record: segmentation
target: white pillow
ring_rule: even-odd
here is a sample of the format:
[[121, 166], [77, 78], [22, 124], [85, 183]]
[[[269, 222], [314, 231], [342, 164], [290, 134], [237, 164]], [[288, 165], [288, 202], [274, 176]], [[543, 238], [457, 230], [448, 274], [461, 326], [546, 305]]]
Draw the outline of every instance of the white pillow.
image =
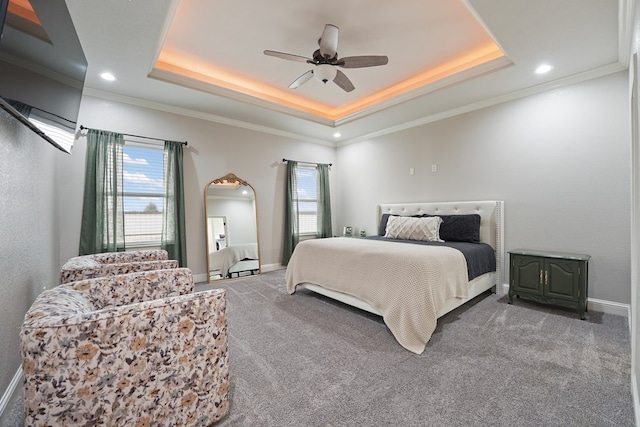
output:
[[442, 219], [436, 216], [430, 217], [417, 217], [395, 216], [390, 216], [387, 223], [386, 233], [384, 237], [399, 239], [403, 239], [429, 241], [442, 242], [445, 240], [440, 239], [439, 234], [440, 224], [442, 223]]

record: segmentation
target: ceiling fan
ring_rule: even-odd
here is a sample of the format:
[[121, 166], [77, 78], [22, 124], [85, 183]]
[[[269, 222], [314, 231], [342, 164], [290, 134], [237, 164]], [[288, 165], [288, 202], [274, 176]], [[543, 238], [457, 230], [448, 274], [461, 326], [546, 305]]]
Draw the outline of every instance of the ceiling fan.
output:
[[337, 53], [337, 49], [339, 28], [331, 24], [326, 24], [323, 32], [318, 42], [320, 48], [313, 53], [313, 59], [297, 55], [269, 50], [264, 51], [265, 55], [272, 56], [284, 59], [298, 62], [302, 62], [314, 65], [315, 67], [303, 74], [290, 84], [289, 88], [294, 89], [300, 86], [315, 76], [319, 80], [326, 84], [330, 80], [347, 92], [353, 91], [355, 87], [345, 74], [335, 67], [348, 68], [358, 68], [385, 65], [388, 63], [388, 56], [355, 56], [339, 58]]

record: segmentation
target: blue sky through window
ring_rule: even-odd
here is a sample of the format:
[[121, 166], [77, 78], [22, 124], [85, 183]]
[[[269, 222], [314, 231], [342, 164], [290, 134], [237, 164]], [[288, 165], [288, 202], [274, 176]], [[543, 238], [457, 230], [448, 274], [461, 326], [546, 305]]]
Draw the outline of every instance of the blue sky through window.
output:
[[125, 145], [123, 152], [123, 191], [125, 195], [124, 202], [125, 212], [140, 212], [145, 210], [151, 203], [155, 205], [158, 211], [162, 211], [163, 205], [164, 186], [163, 175], [163, 159], [164, 153], [162, 149], [146, 148], [135, 146], [129, 146]]
[[317, 171], [315, 167], [304, 167], [298, 166], [296, 169], [296, 184], [297, 194], [299, 234], [315, 234], [317, 229]]
[[[296, 170], [297, 188], [297, 195], [299, 203], [299, 208], [300, 212], [316, 212], [317, 206], [316, 202], [317, 196], [317, 187], [316, 182], [317, 176], [317, 172], [315, 168], [298, 167]], [[306, 202], [303, 200], [310, 200], [310, 202]]]

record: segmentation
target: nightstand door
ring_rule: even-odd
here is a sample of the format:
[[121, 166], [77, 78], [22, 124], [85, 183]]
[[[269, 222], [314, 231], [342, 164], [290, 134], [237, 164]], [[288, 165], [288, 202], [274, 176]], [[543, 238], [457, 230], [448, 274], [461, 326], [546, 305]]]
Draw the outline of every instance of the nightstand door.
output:
[[545, 277], [546, 295], [554, 298], [575, 300], [578, 296], [579, 282], [579, 272], [580, 262], [576, 261], [556, 259], [547, 259], [545, 262]]
[[528, 256], [516, 255], [512, 257], [512, 274], [513, 272], [512, 283], [516, 294], [520, 291], [527, 292], [528, 294], [543, 295], [543, 258]]

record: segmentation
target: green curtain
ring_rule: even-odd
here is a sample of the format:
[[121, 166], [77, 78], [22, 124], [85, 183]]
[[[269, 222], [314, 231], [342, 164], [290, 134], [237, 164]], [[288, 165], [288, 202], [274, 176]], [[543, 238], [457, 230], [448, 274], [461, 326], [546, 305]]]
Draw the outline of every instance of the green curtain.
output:
[[183, 147], [182, 143], [173, 141], [165, 141], [164, 147], [165, 191], [165, 199], [163, 213], [163, 222], [161, 240], [161, 248], [167, 251], [170, 259], [178, 260], [180, 267], [187, 267], [186, 237], [184, 195], [183, 158]]
[[317, 237], [322, 238], [332, 237], [332, 230], [331, 207], [330, 196], [329, 173], [329, 165], [325, 164], [318, 164], [317, 167]]
[[293, 161], [287, 161], [286, 178], [285, 206], [284, 219], [284, 235], [282, 261], [282, 265], [287, 266], [295, 247], [299, 240], [298, 215], [297, 190], [297, 181], [296, 176], [297, 162]]
[[89, 129], [87, 137], [87, 144], [85, 182], [79, 254], [84, 255], [105, 252], [124, 251], [124, 220], [122, 194], [122, 166], [124, 139], [122, 134], [105, 131]]

